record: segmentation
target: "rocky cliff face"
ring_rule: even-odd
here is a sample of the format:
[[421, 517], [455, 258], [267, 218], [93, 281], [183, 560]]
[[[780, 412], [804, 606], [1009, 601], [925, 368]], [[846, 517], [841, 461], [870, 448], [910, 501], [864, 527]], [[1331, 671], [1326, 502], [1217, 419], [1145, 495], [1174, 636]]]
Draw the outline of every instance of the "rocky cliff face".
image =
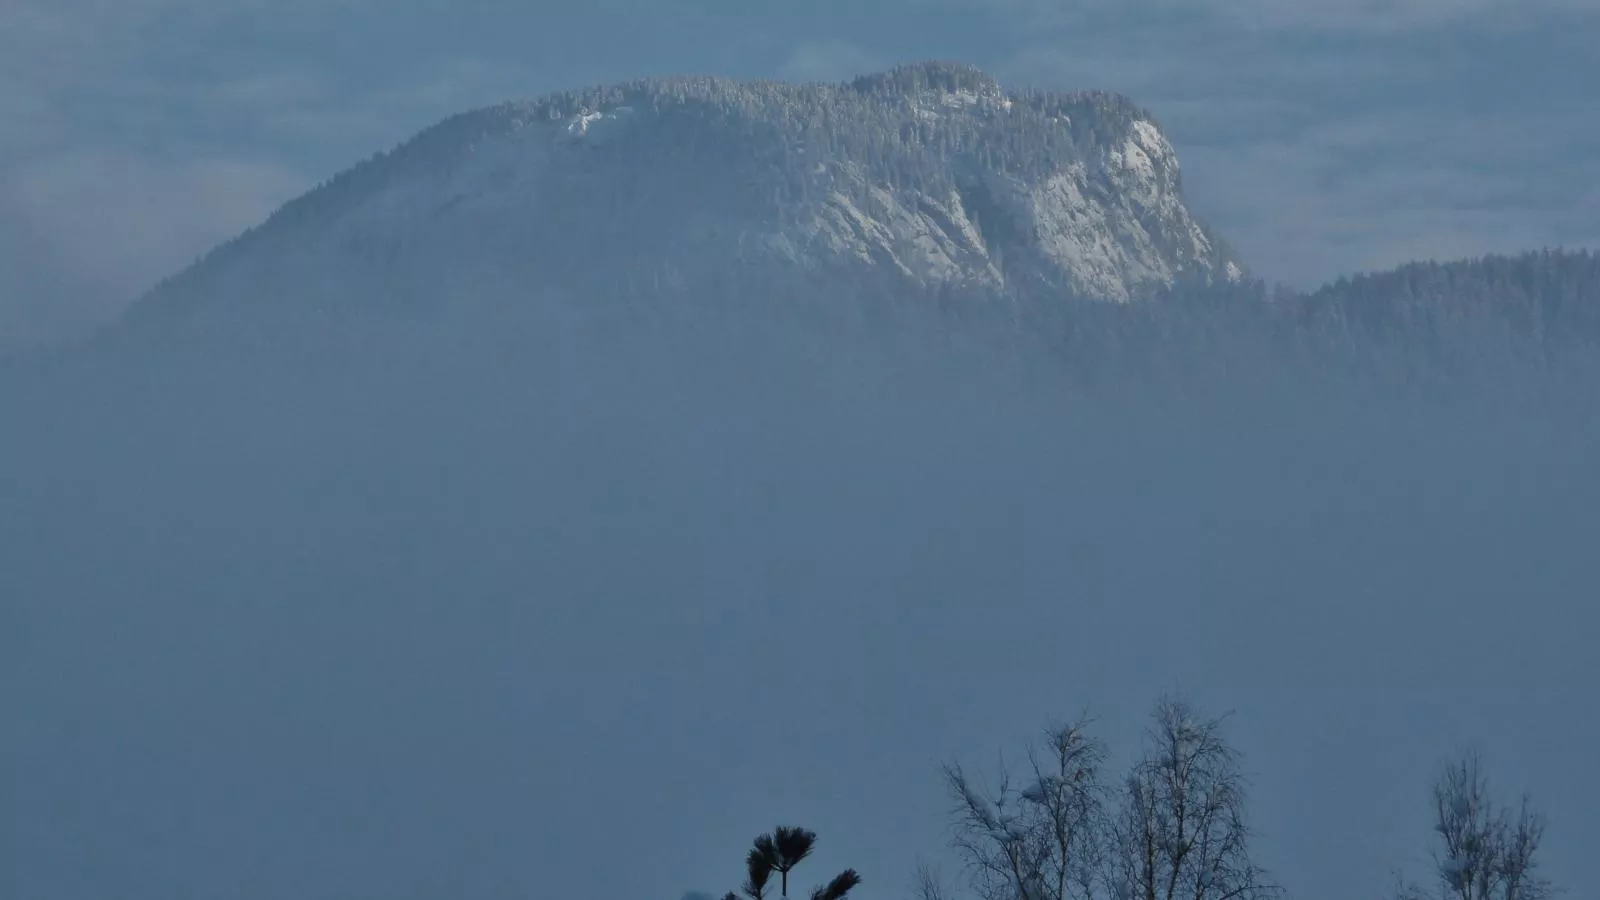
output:
[[655, 294], [771, 289], [802, 280], [811, 291], [835, 284], [880, 291], [975, 291], [1046, 303], [1069, 296], [1120, 302], [1174, 284], [1239, 278], [1240, 265], [1184, 206], [1177, 155], [1152, 118], [1122, 97], [1099, 93], [1007, 92], [980, 70], [945, 64], [911, 65], [840, 85], [799, 85], [704, 78], [651, 80], [502, 105], [455, 117], [333, 179], [158, 288], [137, 310], [145, 315], [202, 303], [336, 304], [494, 284], [500, 289]]

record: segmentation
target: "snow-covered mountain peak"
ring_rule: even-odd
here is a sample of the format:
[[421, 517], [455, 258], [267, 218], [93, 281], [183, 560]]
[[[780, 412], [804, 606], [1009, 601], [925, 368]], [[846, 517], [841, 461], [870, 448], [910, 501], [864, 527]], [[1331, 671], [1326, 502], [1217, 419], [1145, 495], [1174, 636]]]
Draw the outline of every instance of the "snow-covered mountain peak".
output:
[[974, 290], [1044, 303], [1070, 295], [1121, 302], [1180, 281], [1239, 277], [1240, 266], [1184, 206], [1177, 155], [1153, 118], [1124, 97], [1099, 92], [1005, 91], [993, 77], [969, 66], [920, 62], [838, 84], [796, 84], [701, 77], [662, 78], [561, 93], [460, 114], [322, 185], [158, 289], [141, 307], [152, 309], [203, 303], [205, 296], [258, 297], [273, 303], [412, 292], [467, 280], [536, 286], [568, 293], [710, 294], [753, 283], [780, 295], [800, 278], [814, 290], [838, 283], [859, 292]]

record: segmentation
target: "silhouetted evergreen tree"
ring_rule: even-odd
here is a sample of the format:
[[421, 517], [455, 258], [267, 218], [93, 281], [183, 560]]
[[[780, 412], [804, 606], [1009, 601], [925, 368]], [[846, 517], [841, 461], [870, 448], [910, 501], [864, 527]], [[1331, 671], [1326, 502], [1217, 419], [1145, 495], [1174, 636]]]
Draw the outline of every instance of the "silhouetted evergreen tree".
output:
[[[768, 887], [772, 874], [777, 873], [780, 879], [780, 897], [788, 898], [787, 885], [789, 873], [810, 855], [815, 846], [816, 834], [809, 830], [792, 826], [778, 826], [773, 832], [757, 836], [746, 856], [746, 880], [741, 889], [747, 900], [766, 900]], [[854, 869], [846, 869], [828, 882], [813, 889], [810, 895], [811, 900], [843, 900], [862, 880]], [[739, 893], [729, 892], [722, 900], [739, 900]]]

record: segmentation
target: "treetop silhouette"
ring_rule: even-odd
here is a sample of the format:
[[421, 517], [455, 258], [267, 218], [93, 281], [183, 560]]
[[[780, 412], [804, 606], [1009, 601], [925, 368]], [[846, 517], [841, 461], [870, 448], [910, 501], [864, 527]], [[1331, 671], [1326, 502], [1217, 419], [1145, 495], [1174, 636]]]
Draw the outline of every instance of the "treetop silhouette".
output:
[[[788, 898], [788, 874], [811, 854], [817, 841], [815, 832], [795, 826], [779, 826], [770, 833], [758, 835], [746, 856], [746, 881], [742, 888], [743, 894], [750, 900], [767, 900], [767, 889], [774, 872], [779, 875], [780, 898]], [[811, 900], [842, 900], [863, 880], [854, 869], [846, 869], [825, 884], [814, 887], [810, 895]], [[722, 900], [740, 900], [737, 893], [729, 892]]]

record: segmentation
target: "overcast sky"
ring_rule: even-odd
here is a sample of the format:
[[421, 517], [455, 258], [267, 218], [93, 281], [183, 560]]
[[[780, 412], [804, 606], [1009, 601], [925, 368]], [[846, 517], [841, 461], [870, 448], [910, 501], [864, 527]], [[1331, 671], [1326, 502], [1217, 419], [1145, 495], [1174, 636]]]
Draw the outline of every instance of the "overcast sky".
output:
[[938, 57], [976, 63], [1006, 83], [1121, 90], [1155, 111], [1179, 148], [1194, 206], [1268, 278], [1308, 286], [1345, 271], [1382, 267], [1420, 256], [1452, 256], [1557, 244], [1600, 245], [1600, 103], [1585, 86], [1600, 82], [1600, 3], [1595, 0], [1116, 0], [817, 0], [801, 3], [760, 0], [607, 0], [555, 5], [473, 0], [7, 0], [0, 8], [0, 268], [0, 333], [52, 333], [114, 311], [153, 283], [330, 175], [459, 110], [554, 89], [664, 72], [835, 79], [901, 61]]

